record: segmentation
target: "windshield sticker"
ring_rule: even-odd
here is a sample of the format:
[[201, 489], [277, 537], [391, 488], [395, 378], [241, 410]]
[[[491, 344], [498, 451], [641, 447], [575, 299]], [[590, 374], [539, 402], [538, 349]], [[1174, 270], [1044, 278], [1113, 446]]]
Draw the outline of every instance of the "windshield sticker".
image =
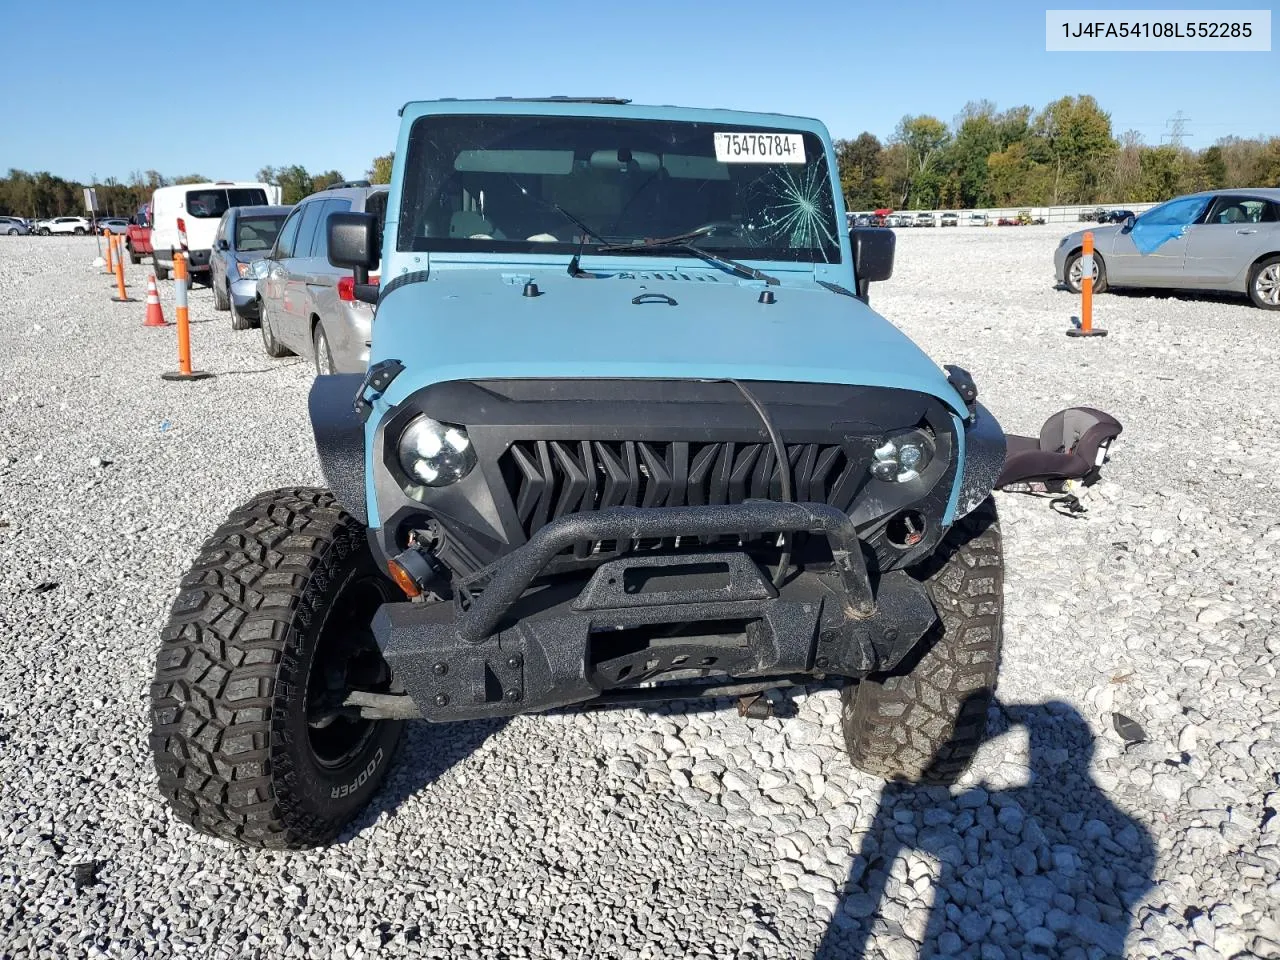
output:
[[806, 160], [802, 134], [767, 132], [714, 132], [714, 143], [716, 160], [721, 163], [766, 163], [803, 164]]

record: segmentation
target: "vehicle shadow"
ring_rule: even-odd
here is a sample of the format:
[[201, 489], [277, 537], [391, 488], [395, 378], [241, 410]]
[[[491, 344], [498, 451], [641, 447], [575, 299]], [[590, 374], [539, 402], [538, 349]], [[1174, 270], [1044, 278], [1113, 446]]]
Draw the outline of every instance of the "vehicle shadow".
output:
[[1220, 291], [1182, 290], [1154, 288], [1120, 287], [1109, 287], [1105, 293], [1124, 299], [1157, 298], [1155, 299], [1211, 303], [1239, 306], [1252, 306], [1246, 294]]
[[[511, 718], [488, 719], [438, 724], [416, 719], [406, 722], [396, 757], [382, 786], [369, 803], [337, 838], [337, 843], [347, 843], [372, 826], [384, 815], [393, 815], [398, 808], [444, 775], [456, 764], [464, 760], [505, 727]], [[549, 713], [575, 713], [591, 711], [633, 710], [656, 715], [684, 715], [737, 709], [738, 700], [732, 696], [635, 704], [593, 703], [569, 706]], [[810, 686], [800, 686], [770, 691], [771, 715], [784, 720], [797, 714], [795, 698], [822, 688], [823, 684], [816, 682]]]
[[[1030, 742], [1027, 784], [999, 789], [985, 783], [950, 797], [947, 787], [889, 783], [883, 788], [874, 821], [854, 858], [846, 887], [813, 960], [841, 960], [865, 956], [873, 939], [892, 956], [934, 956], [1074, 958], [1122, 956], [1135, 904], [1154, 883], [1154, 842], [1145, 827], [1115, 806], [1089, 775], [1094, 739], [1085, 719], [1066, 702], [1005, 706], [996, 701], [990, 710], [989, 740], [1023, 726]], [[917, 918], [927, 909], [929, 918], [921, 931]]]

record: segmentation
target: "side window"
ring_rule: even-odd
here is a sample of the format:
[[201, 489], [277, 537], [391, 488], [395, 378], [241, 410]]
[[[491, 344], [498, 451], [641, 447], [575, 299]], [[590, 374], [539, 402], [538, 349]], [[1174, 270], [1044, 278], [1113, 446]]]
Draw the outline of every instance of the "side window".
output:
[[311, 256], [327, 261], [328, 255], [328, 224], [329, 216], [334, 213], [350, 211], [352, 205], [350, 200], [342, 199], [332, 199], [325, 202], [317, 230]]
[[1265, 200], [1240, 196], [1224, 196], [1216, 198], [1205, 223], [1228, 225], [1245, 223], [1276, 222], [1275, 205]]
[[293, 255], [298, 258], [305, 258], [310, 257], [317, 226], [326, 205], [326, 200], [315, 200], [305, 205], [305, 209]]
[[276, 243], [273, 255], [275, 259], [285, 259], [293, 256], [297, 237], [302, 216], [306, 208], [302, 206], [297, 208], [292, 212], [282, 228]]

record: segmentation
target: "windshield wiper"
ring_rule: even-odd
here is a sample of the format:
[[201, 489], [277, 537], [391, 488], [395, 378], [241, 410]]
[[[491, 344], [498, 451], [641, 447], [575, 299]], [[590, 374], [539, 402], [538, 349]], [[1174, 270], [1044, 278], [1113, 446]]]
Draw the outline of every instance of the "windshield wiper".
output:
[[605, 246], [610, 242], [596, 232], [582, 220], [557, 203], [553, 203], [549, 205], [568, 220], [580, 228], [582, 232], [577, 249], [568, 265], [568, 272], [571, 277], [579, 277], [588, 276], [580, 270], [580, 258], [587, 239], [592, 239]]
[[780, 281], [775, 277], [743, 263], [705, 250], [695, 245], [692, 241], [711, 232], [709, 228], [701, 228], [690, 233], [629, 244], [606, 245], [597, 251], [601, 253], [642, 251], [648, 249], [676, 249], [706, 260], [732, 272], [757, 280], [764, 281], [768, 285], [779, 285]]

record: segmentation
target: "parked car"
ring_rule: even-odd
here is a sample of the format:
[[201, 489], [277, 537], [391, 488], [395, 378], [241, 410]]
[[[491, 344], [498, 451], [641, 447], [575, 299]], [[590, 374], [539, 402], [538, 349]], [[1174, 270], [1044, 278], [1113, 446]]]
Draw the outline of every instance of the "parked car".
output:
[[1133, 211], [1125, 209], [1118, 209], [1104, 212], [1098, 219], [1097, 222], [1102, 223], [1122, 223], [1131, 216], [1135, 216]]
[[39, 221], [37, 231], [41, 236], [58, 235], [84, 235], [91, 231], [91, 222], [83, 217], [58, 217]]
[[[1280, 188], [1253, 188], [1203, 192], [1173, 199], [1123, 223], [1094, 227], [1093, 290], [1100, 292], [1110, 287], [1141, 287], [1245, 293], [1258, 308], [1280, 310]], [[1081, 230], [1063, 238], [1054, 254], [1056, 280], [1078, 293], [1083, 275]]]
[[172, 270], [174, 252], [180, 250], [186, 255], [192, 280], [209, 283], [209, 257], [214, 236], [222, 216], [228, 208], [236, 206], [258, 206], [279, 202], [280, 188], [266, 183], [220, 181], [163, 187], [154, 191], [151, 204], [151, 234], [152, 258], [158, 280], [167, 277]]
[[292, 207], [280, 205], [230, 207], [224, 214], [218, 226], [210, 256], [210, 277], [215, 309], [232, 311], [232, 329], [242, 330], [258, 324], [257, 280], [253, 273], [252, 264], [270, 252], [282, 226]]
[[22, 218], [6, 216], [0, 216], [0, 234], [11, 236], [25, 235], [30, 232], [26, 221]]
[[914, 226], [919, 227], [934, 227], [936, 224], [932, 213], [924, 212], [916, 214]]
[[125, 242], [131, 262], [135, 264], [140, 264], [143, 257], [153, 253], [151, 242], [151, 203], [147, 202], [140, 206], [134, 216], [129, 219]]
[[1022, 225], [1022, 221], [1017, 217], [1000, 217], [997, 221], [997, 226], [1018, 226]]
[[[982, 742], [1001, 660], [1004, 566], [993, 488], [1007, 443], [967, 372], [941, 368], [866, 301], [868, 286], [891, 274], [895, 238], [885, 229], [845, 233], [832, 214], [840, 186], [825, 125], [804, 117], [560, 100], [412, 103], [403, 106], [391, 212], [332, 212], [328, 253], [363, 300], [379, 298], [366, 273], [380, 267], [395, 281], [383, 288], [368, 373], [315, 377], [308, 407], [322, 485], [269, 490], [216, 519], [169, 612], [150, 689], [150, 740], [160, 789], [176, 818], [248, 847], [302, 848], [332, 841], [368, 803], [394, 765], [404, 717], [496, 727], [495, 718], [589, 704], [752, 695], [785, 684], [841, 685], [841, 708], [826, 715], [853, 766], [889, 781], [955, 783]], [[324, 193], [295, 208], [276, 245], [297, 252], [324, 235]], [[769, 212], [793, 203], [803, 182], [810, 229], [798, 230]], [[785, 178], [766, 151], [780, 142], [792, 158]], [[770, 713], [770, 698], [739, 701], [753, 717]], [[945, 786], [915, 793], [945, 803]], [[520, 743], [497, 744], [519, 764]]]
[[990, 225], [990, 219], [987, 214], [974, 212], [968, 218], [968, 226], [974, 226], [985, 227]]
[[128, 228], [128, 219], [111, 217], [112, 218], [98, 219], [96, 223], [97, 228], [100, 232], [105, 229], [112, 234], [119, 235], [126, 235]]
[[374, 306], [355, 298], [349, 273], [330, 264], [327, 258], [327, 222], [330, 215], [337, 212], [372, 213], [380, 222], [385, 215], [389, 187], [382, 185], [369, 187], [339, 187], [321, 191], [301, 200], [285, 221], [269, 254], [255, 263], [259, 320], [265, 349], [269, 356], [280, 357], [292, 353], [312, 358], [318, 374], [363, 372], [367, 366]]
[[948, 213], [943, 213], [940, 219], [940, 227], [954, 227], [958, 226], [959, 220], [958, 214], [953, 212], [946, 212]]

